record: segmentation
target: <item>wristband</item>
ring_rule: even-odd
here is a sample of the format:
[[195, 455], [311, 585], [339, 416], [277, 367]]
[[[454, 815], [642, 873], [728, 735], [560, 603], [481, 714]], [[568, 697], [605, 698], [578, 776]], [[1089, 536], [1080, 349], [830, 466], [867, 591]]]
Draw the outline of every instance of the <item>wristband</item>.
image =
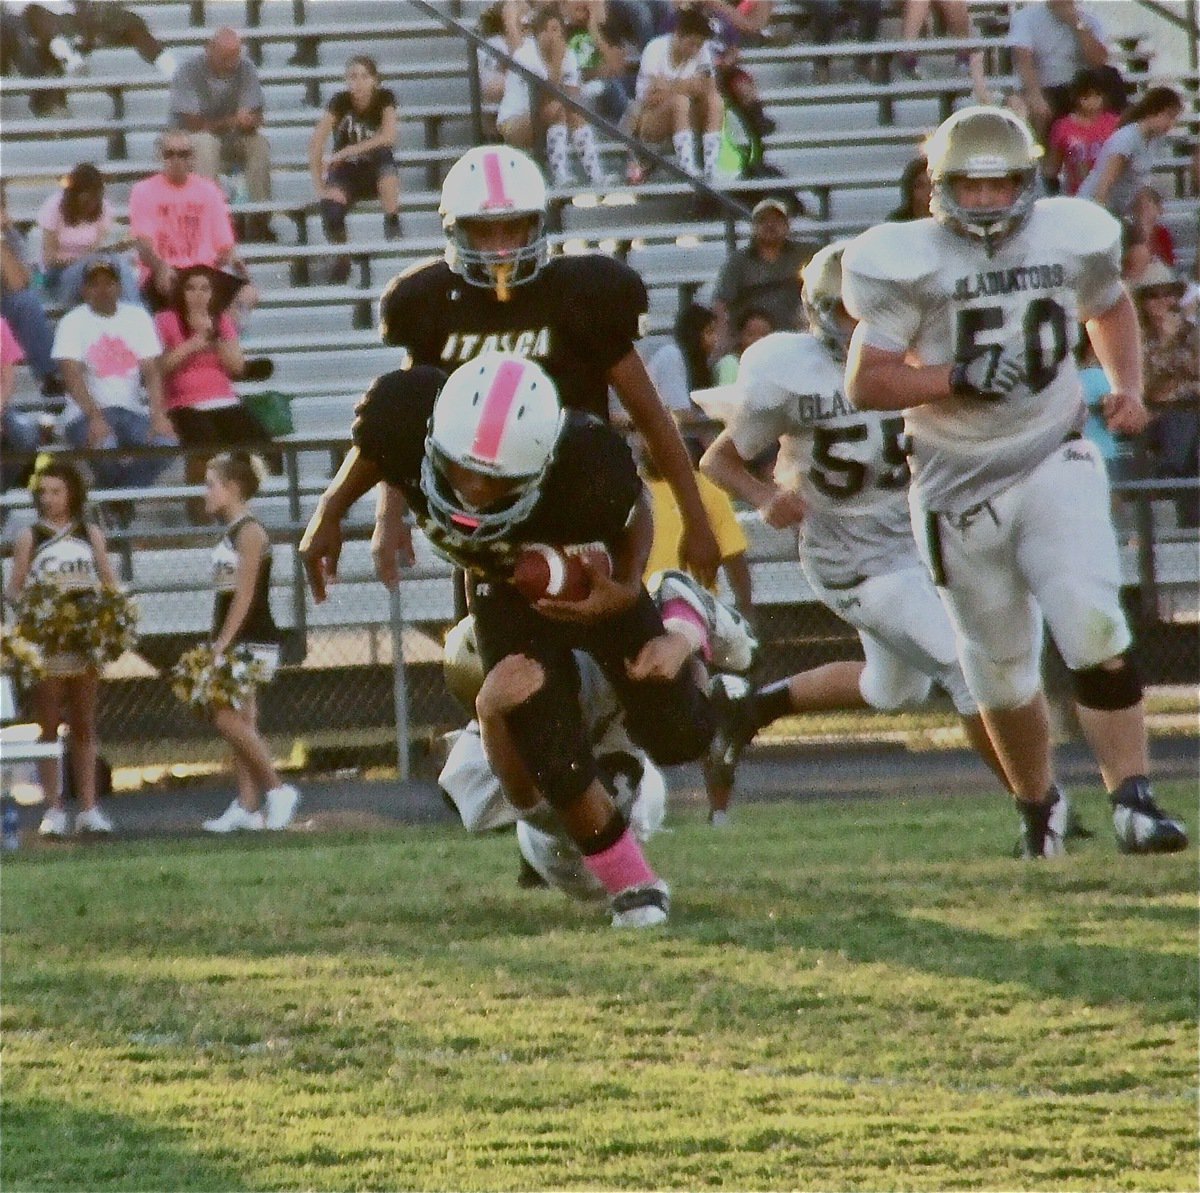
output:
[[958, 397], [967, 397], [975, 394], [975, 389], [968, 381], [966, 375], [966, 362], [957, 362], [952, 366], [949, 378], [949, 391], [951, 396]]

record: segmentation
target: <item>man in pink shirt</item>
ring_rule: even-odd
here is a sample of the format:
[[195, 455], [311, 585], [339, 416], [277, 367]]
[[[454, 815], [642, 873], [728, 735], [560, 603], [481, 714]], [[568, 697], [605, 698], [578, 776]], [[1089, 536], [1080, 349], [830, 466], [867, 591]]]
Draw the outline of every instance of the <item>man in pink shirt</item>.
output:
[[237, 271], [241, 267], [235, 256], [235, 237], [226, 200], [218, 184], [191, 171], [194, 151], [189, 133], [171, 129], [160, 136], [159, 147], [163, 162], [162, 171], [134, 185], [130, 193], [129, 212], [130, 224], [143, 266], [143, 280], [161, 306], [173, 292], [176, 270], [198, 264]]

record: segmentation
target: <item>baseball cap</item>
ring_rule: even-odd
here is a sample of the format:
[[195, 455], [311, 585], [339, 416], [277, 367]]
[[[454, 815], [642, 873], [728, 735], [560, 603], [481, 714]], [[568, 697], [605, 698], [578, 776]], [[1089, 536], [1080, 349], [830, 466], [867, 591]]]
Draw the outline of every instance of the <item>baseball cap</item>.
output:
[[83, 270], [82, 281], [87, 282], [96, 274], [103, 271], [108, 273], [115, 279], [119, 280], [120, 274], [117, 264], [108, 256], [99, 255], [89, 259]]
[[760, 200], [753, 208], [751, 213], [753, 220], [769, 211], [775, 211], [786, 219], [790, 219], [791, 213], [788, 206], [782, 199], [775, 197], [767, 197]]

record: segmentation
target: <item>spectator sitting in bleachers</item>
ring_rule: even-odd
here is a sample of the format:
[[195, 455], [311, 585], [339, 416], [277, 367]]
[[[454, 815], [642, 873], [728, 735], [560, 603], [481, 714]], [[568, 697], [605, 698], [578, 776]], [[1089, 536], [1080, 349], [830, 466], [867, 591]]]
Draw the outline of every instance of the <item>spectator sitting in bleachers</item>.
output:
[[[476, 30], [486, 38], [489, 45], [502, 52], [513, 55], [526, 38], [526, 24], [531, 12], [530, 0], [497, 0], [480, 13]], [[485, 106], [498, 104], [503, 97], [507, 72], [507, 64], [481, 47], [477, 52], [482, 102]], [[487, 131], [494, 132], [494, 127]]]
[[129, 259], [115, 254], [116, 245], [111, 242], [114, 224], [113, 210], [104, 195], [104, 177], [92, 163], [80, 163], [74, 167], [39, 209], [37, 220], [42, 233], [41, 250], [45, 287], [50, 297], [64, 308], [75, 306], [80, 301], [83, 264], [90, 256], [103, 248], [109, 252], [120, 271], [122, 301], [141, 302], [137, 275]]
[[[751, 345], [780, 328], [776, 327], [768, 313], [756, 307], [749, 307], [742, 311], [734, 326], [735, 337], [732, 350], [720, 357], [715, 366], [715, 380], [718, 385], [732, 384], [736, 381], [742, 355]], [[791, 326], [785, 330], [794, 330]]]
[[12, 402], [16, 387], [16, 367], [24, 361], [24, 355], [6, 320], [0, 319], [0, 490], [23, 484], [31, 471], [34, 456], [40, 443], [40, 430], [36, 417], [28, 412], [15, 409]]
[[[202, 265], [244, 274], [244, 268], [236, 258], [236, 241], [226, 198], [216, 183], [192, 171], [193, 151], [191, 135], [184, 130], [167, 130], [158, 141], [164, 169], [134, 185], [130, 192], [129, 211], [131, 232], [141, 259], [143, 290], [155, 310], [167, 305], [175, 288], [175, 271], [189, 266]], [[253, 286], [246, 286], [239, 294], [238, 303], [244, 310], [254, 305], [258, 295]]]
[[773, 9], [773, 0], [744, 0], [740, 4], [719, 0], [705, 0], [698, 8], [707, 15], [714, 35], [710, 45], [716, 70], [717, 85], [726, 107], [735, 109], [739, 120], [760, 139], [775, 132], [776, 122], [766, 114], [756, 81], [741, 60], [740, 49], [744, 42], [761, 43], [769, 25]]
[[926, 160], [922, 155], [911, 160], [905, 167], [900, 180], [901, 203], [888, 214], [887, 220], [891, 222], [905, 222], [929, 217], [932, 188]]
[[[632, 101], [636, 80], [636, 64], [641, 48], [622, 42], [609, 17], [607, 0], [564, 0], [562, 11], [568, 45], [578, 63], [581, 80], [580, 90], [583, 101], [601, 116], [613, 123], [619, 122]], [[633, 69], [630, 69], [630, 50], [635, 54]]]
[[[263, 92], [256, 67], [244, 53], [241, 38], [233, 28], [223, 27], [214, 34], [204, 50], [181, 64], [171, 84], [170, 107], [172, 125], [194, 134], [195, 168], [198, 174], [216, 181], [222, 171], [243, 171], [247, 198], [254, 203], [265, 203], [271, 199], [270, 145], [261, 131], [263, 120]], [[260, 214], [246, 220], [246, 240], [258, 241], [273, 240], [269, 216]]]
[[717, 346], [717, 320], [712, 310], [694, 301], [682, 305], [676, 319], [672, 337], [655, 352], [648, 362], [647, 371], [664, 404], [680, 424], [686, 437], [686, 425], [703, 417], [691, 400], [693, 390], [711, 387], [715, 382], [711, 362]]
[[[119, 271], [113, 261], [101, 256], [90, 259], [83, 272], [84, 302], [63, 316], [54, 339], [54, 358], [59, 361], [70, 400], [60, 420], [60, 434], [72, 447], [97, 449], [172, 444], [177, 440], [165, 410], [160, 361], [161, 346], [151, 318], [142, 306], [119, 301]], [[169, 461], [163, 457], [137, 456], [126, 459], [118, 457], [92, 460], [91, 467], [97, 483], [104, 488], [149, 486]]]
[[714, 308], [718, 321], [718, 341], [727, 351], [734, 344], [733, 330], [746, 310], [757, 307], [768, 315], [775, 329], [795, 328], [800, 317], [800, 271], [814, 253], [816, 245], [791, 239], [789, 207], [780, 199], [772, 197], [761, 200], [752, 210], [751, 243], [734, 251], [723, 264], [716, 284]]
[[[1146, 436], [1155, 460], [1155, 475], [1161, 478], [1194, 478], [1200, 475], [1200, 328], [1184, 317], [1179, 305], [1187, 285], [1162, 262], [1155, 261], [1146, 271], [1134, 293], [1144, 340], [1145, 400], [1152, 419]], [[1193, 527], [1200, 524], [1200, 504], [1195, 490], [1175, 498], [1180, 526]]]
[[[930, 13], [931, 6], [935, 5], [948, 38], [967, 39], [973, 35], [967, 0], [905, 0], [902, 17], [901, 40], [912, 42], [918, 39]], [[980, 104], [992, 104], [997, 101], [991, 92], [985, 72], [983, 52], [978, 50], [972, 51], [956, 51], [955, 59], [959, 72], [970, 75], [974, 102]], [[922, 78], [917, 53], [909, 51], [899, 56], [898, 63], [901, 73], [912, 79]]]
[[157, 40], [142, 17], [114, 0], [76, 0], [72, 3], [50, 0], [24, 4], [12, 3], [5, 2], [5, 35], [17, 38], [20, 43], [16, 49], [18, 69], [30, 78], [77, 73], [83, 69], [87, 55], [97, 47], [129, 47], [135, 49], [145, 62], [154, 66], [169, 80], [177, 67], [175, 56]]
[[[718, 167], [724, 106], [716, 81], [716, 66], [709, 43], [712, 33], [707, 19], [701, 11], [687, 7], [680, 12], [673, 32], [651, 40], [642, 53], [636, 88], [636, 98], [629, 119], [632, 134], [648, 145], [658, 145], [670, 136], [679, 167], [693, 177], [703, 176], [706, 181], [713, 182]], [[645, 170], [636, 159], [630, 161], [627, 177], [632, 184], [644, 179]], [[696, 151], [697, 134], [701, 143], [701, 158], [698, 166]]]
[[1129, 214], [1135, 197], [1145, 184], [1153, 170], [1154, 158], [1164, 138], [1169, 134], [1182, 113], [1183, 104], [1179, 92], [1168, 86], [1157, 86], [1149, 89], [1122, 114], [1117, 128], [1101, 147], [1094, 166], [1079, 188], [1078, 195], [1100, 204], [1119, 217]]
[[1106, 87], [1101, 72], [1088, 68], [1077, 73], [1071, 85], [1071, 110], [1054, 121], [1050, 130], [1047, 150], [1042, 162], [1042, 173], [1050, 191], [1074, 196], [1095, 164], [1102, 145], [1117, 128], [1120, 116], [1108, 107]]
[[[309, 147], [310, 170], [316, 192], [320, 198], [322, 224], [327, 241], [333, 244], [347, 243], [346, 215], [355, 201], [379, 199], [384, 209], [383, 229], [386, 240], [398, 240], [401, 234], [399, 211], [400, 193], [399, 176], [393, 155], [399, 126], [394, 91], [380, 85], [379, 69], [374, 59], [364, 54], [351, 57], [346, 66], [346, 89], [333, 95], [313, 132]], [[332, 281], [343, 283], [349, 279], [350, 259], [342, 255], [335, 261]], [[333, 153], [326, 159], [324, 148], [332, 135]]]
[[[870, 45], [877, 41], [882, 12], [882, 0], [805, 0], [802, 7], [809, 17], [812, 42], [817, 45], [829, 45], [833, 40], [840, 21], [852, 21], [854, 28], [854, 39], [864, 46]], [[871, 83], [877, 79], [871, 54], [864, 54], [856, 59], [855, 67], [859, 75]], [[826, 85], [830, 80], [830, 64], [828, 59], [818, 59], [814, 64], [814, 81]]]
[[187, 448], [211, 448], [213, 452], [188, 454], [185, 475], [188, 484], [201, 484], [211, 454], [225, 447], [260, 446], [271, 438], [256, 417], [243, 405], [232, 384], [247, 372], [247, 363], [240, 344], [236, 325], [229, 313], [219, 307], [212, 272], [206, 267], [198, 266], [179, 270], [171, 306], [156, 315], [154, 321], [164, 351], [161, 360], [166, 411], [180, 443]]
[[1173, 237], [1169, 229], [1162, 221], [1164, 207], [1162, 195], [1153, 186], [1144, 186], [1136, 193], [1128, 217], [1139, 229], [1153, 257], [1172, 268], [1176, 266], [1176, 251]]
[[1119, 111], [1123, 106], [1124, 85], [1118, 72], [1109, 63], [1110, 54], [1103, 25], [1095, 14], [1073, 0], [1031, 0], [1016, 7], [1010, 24], [1009, 39], [1014, 69], [1020, 80], [1031, 126], [1041, 142], [1045, 144], [1054, 120], [1071, 111], [1071, 85], [1079, 71], [1086, 68], [1102, 71], [1109, 93], [1109, 107]]
[[28, 252], [24, 238], [9, 217], [5, 196], [0, 191], [0, 314], [8, 323], [12, 332], [23, 351], [27, 363], [40, 385], [44, 396], [55, 397], [63, 393], [62, 383], [52, 353], [54, 331], [44, 307], [40, 292], [34, 287]]
[[[605, 178], [594, 130], [576, 113], [551, 96], [534, 94], [531, 85], [514, 70], [506, 76], [505, 90], [497, 114], [497, 129], [506, 143], [520, 149], [529, 149], [533, 143], [532, 104], [538, 104], [539, 123], [545, 128], [547, 159], [553, 187], [570, 187], [574, 182], [569, 160], [569, 149], [573, 147], [590, 182], [597, 186], [604, 184]], [[577, 60], [566, 42], [564, 23], [556, 5], [547, 4], [536, 11], [531, 27], [532, 33], [516, 51], [515, 60], [541, 78], [554, 83], [577, 101], [580, 97], [580, 75]]]

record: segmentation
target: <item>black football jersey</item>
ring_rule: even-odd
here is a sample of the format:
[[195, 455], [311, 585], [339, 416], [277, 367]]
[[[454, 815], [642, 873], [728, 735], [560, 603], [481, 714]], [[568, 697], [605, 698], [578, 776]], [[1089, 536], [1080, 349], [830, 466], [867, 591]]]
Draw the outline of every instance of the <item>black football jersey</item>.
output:
[[466, 283], [442, 260], [427, 262], [399, 275], [388, 286], [380, 302], [381, 337], [386, 344], [407, 348], [414, 364], [435, 366], [449, 372], [481, 353], [495, 351], [512, 352], [535, 360], [556, 383], [563, 406], [608, 420], [608, 371], [629, 353], [640, 334], [649, 299], [641, 276], [622, 262], [601, 254], [553, 257], [531, 281], [512, 288], [509, 300], [501, 303], [493, 290]]
[[528, 516], [503, 540], [473, 542], [469, 532], [442, 525], [431, 517], [420, 480], [428, 423], [445, 374], [431, 367], [417, 366], [381, 375], [370, 387], [358, 405], [352, 433], [358, 451], [378, 466], [385, 481], [401, 490], [417, 522], [437, 551], [451, 562], [485, 579], [507, 580], [518, 548], [525, 543], [545, 543], [561, 546], [600, 541], [612, 546], [626, 528], [643, 486], [627, 443], [613, 428], [580, 411], [569, 411], [554, 455], [543, 478], [539, 497]]

